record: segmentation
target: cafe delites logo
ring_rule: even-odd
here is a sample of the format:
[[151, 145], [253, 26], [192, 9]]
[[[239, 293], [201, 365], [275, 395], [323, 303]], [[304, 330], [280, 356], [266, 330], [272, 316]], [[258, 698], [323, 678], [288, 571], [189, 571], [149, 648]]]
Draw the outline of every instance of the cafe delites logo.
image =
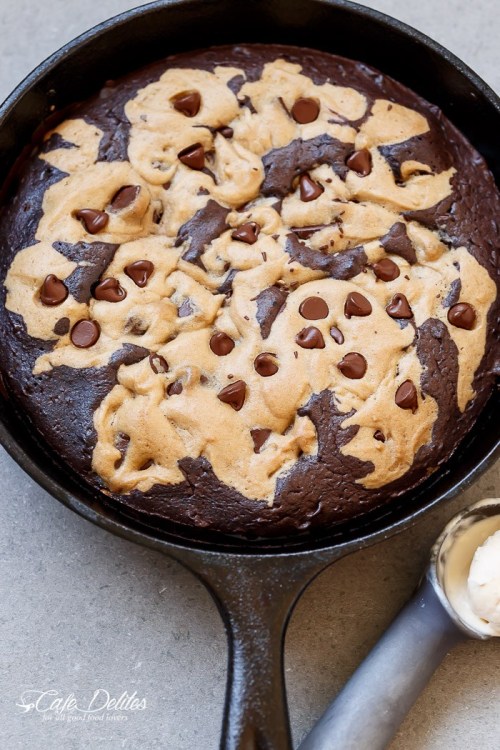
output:
[[72, 692], [65, 694], [61, 691], [55, 689], [41, 690], [29, 689], [24, 691], [16, 703], [20, 713], [25, 714], [37, 715], [45, 721], [65, 721], [69, 722], [86, 721], [123, 721], [128, 719], [130, 715], [146, 710], [147, 702], [145, 697], [140, 697], [135, 690], [132, 694], [125, 690], [119, 695], [114, 695], [101, 687], [88, 694], [76, 695]]

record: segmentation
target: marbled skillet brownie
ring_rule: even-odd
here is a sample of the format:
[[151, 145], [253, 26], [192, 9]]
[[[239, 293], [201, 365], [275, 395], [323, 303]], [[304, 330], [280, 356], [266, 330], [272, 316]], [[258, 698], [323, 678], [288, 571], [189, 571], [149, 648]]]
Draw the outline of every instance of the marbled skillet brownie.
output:
[[313, 50], [259, 45], [215, 48], [172, 57], [117, 82], [111, 82], [92, 100], [76, 106], [21, 168], [14, 196], [3, 210], [0, 225], [3, 300], [0, 343], [1, 366], [10, 390], [52, 449], [110, 503], [136, 515], [238, 535], [291, 535], [329, 526], [384, 504], [422, 481], [450, 456], [483, 408], [493, 388], [497, 297], [500, 197], [486, 163], [440, 111], [398, 83], [363, 64]]

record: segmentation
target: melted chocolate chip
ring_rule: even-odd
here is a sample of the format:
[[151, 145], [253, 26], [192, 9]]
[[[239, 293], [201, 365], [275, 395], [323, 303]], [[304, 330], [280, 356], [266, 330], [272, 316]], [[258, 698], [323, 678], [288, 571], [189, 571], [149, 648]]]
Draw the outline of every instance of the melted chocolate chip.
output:
[[302, 124], [310, 123], [316, 120], [320, 111], [320, 105], [315, 99], [303, 97], [299, 97], [292, 106], [291, 113], [292, 117], [297, 123]]
[[219, 127], [218, 131], [224, 138], [228, 139], [232, 138], [234, 134], [234, 129], [229, 126], [224, 126], [220, 128]]
[[270, 353], [266, 352], [260, 354], [255, 358], [254, 363], [254, 367], [256, 371], [260, 376], [264, 377], [268, 377], [273, 375], [277, 373], [279, 369], [278, 365], [276, 364], [275, 357]]
[[100, 336], [100, 326], [96, 321], [88, 320], [80, 320], [72, 328], [70, 336], [72, 343], [79, 348], [90, 348], [97, 342]]
[[364, 296], [357, 292], [350, 292], [347, 297], [344, 308], [344, 314], [348, 319], [354, 316], [358, 316], [362, 317], [370, 315], [372, 311], [372, 304]]
[[409, 264], [415, 264], [417, 260], [415, 249], [408, 236], [405, 224], [402, 222], [398, 222], [393, 225], [388, 233], [379, 240], [387, 253], [391, 253], [399, 256], [406, 260]]
[[251, 429], [250, 433], [254, 444], [254, 452], [258, 454], [260, 450], [263, 445], [267, 440], [271, 433], [270, 429], [261, 428]]
[[377, 278], [385, 282], [389, 282], [394, 280], [400, 276], [400, 270], [398, 265], [388, 258], [384, 258], [372, 265], [372, 268]]
[[66, 317], [62, 317], [64, 318], [59, 319], [54, 326], [53, 331], [57, 336], [63, 336], [67, 334], [70, 328], [70, 319]]
[[119, 302], [126, 298], [127, 294], [126, 290], [122, 288], [118, 280], [114, 278], [106, 278], [95, 286], [93, 291], [93, 295], [96, 300], [100, 300], [115, 303]]
[[178, 309], [177, 313], [179, 318], [187, 317], [193, 314], [193, 308], [188, 298], [181, 303]]
[[246, 393], [246, 382], [239, 380], [222, 389], [217, 395], [219, 400], [231, 406], [234, 410], [239, 411], [242, 407], [245, 401]]
[[395, 404], [402, 409], [411, 410], [414, 414], [418, 407], [418, 400], [416, 388], [414, 384], [411, 380], [405, 380], [398, 388], [395, 395]]
[[255, 222], [246, 222], [234, 230], [231, 234], [231, 238], [248, 244], [254, 244], [257, 240], [258, 236], [260, 232], [260, 225]]
[[309, 202], [318, 198], [324, 191], [323, 187], [311, 179], [311, 177], [307, 174], [302, 174], [299, 179], [299, 185], [300, 199], [304, 202]]
[[348, 168], [356, 172], [359, 176], [363, 177], [369, 175], [372, 169], [372, 159], [370, 151], [367, 149], [361, 149], [351, 154], [346, 161]]
[[406, 297], [404, 294], [398, 293], [392, 299], [390, 303], [386, 306], [386, 311], [390, 317], [400, 319], [409, 319], [413, 317], [413, 313]]
[[212, 352], [218, 356], [226, 356], [233, 350], [235, 346], [235, 342], [230, 336], [223, 332], [216, 332], [211, 336], [209, 344]]
[[179, 160], [185, 165], [195, 170], [202, 170], [205, 165], [205, 154], [204, 149], [201, 143], [196, 143], [180, 151], [178, 155]]
[[125, 274], [140, 288], [145, 287], [154, 270], [154, 264], [147, 260], [139, 260], [127, 265], [124, 269]]
[[333, 326], [330, 329], [330, 334], [336, 343], [340, 345], [344, 343], [344, 337], [342, 333], [337, 327]]
[[192, 91], [188, 91], [182, 92], [176, 95], [171, 99], [174, 109], [188, 117], [193, 117], [198, 114], [201, 104], [201, 96], [199, 92], [194, 90]]
[[376, 430], [373, 435], [374, 439], [381, 442], [385, 442], [386, 440], [385, 436], [381, 430]]
[[467, 330], [471, 330], [474, 326], [476, 321], [476, 314], [474, 308], [468, 303], [459, 303], [454, 305], [449, 309], [447, 317], [451, 325]]
[[316, 348], [321, 349], [325, 348], [325, 344], [323, 336], [321, 332], [318, 328], [311, 326], [303, 329], [296, 335], [295, 340], [298, 345], [306, 349], [314, 349]]
[[350, 379], [360, 379], [365, 375], [367, 367], [367, 363], [364, 357], [360, 354], [355, 352], [346, 354], [337, 366], [344, 376]]
[[124, 209], [131, 205], [136, 199], [141, 189], [140, 186], [134, 185], [126, 185], [119, 189], [112, 199], [111, 204], [110, 204], [113, 211], [119, 211]]
[[105, 228], [109, 221], [109, 217], [106, 212], [87, 208], [88, 209], [81, 209], [75, 213], [75, 217], [82, 222], [83, 226], [89, 234], [96, 234]]
[[65, 284], [57, 277], [53, 274], [49, 274], [45, 279], [40, 289], [40, 300], [44, 306], [56, 306], [61, 304], [68, 298], [68, 290]]
[[300, 304], [299, 311], [301, 316], [309, 320], [325, 319], [329, 314], [329, 309], [327, 304], [321, 297], [308, 297]]
[[149, 363], [152, 369], [155, 374], [164, 374], [168, 372], [169, 368], [168, 364], [164, 357], [156, 353], [151, 353], [149, 356]]
[[168, 385], [167, 390], [167, 394], [168, 396], [179, 395], [181, 394], [183, 390], [183, 386], [180, 380], [176, 380]]

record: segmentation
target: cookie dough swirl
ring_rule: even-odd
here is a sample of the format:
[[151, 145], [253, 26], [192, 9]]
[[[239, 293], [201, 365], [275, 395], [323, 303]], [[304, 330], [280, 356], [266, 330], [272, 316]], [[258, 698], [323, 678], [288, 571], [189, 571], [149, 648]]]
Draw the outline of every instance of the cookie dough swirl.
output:
[[462, 413], [474, 396], [474, 376], [485, 352], [488, 312], [496, 296], [495, 282], [465, 246], [452, 243], [421, 217], [450, 197], [456, 170], [452, 163], [433, 163], [434, 151], [421, 146], [432, 140], [431, 124], [422, 113], [386, 98], [372, 98], [349, 86], [315, 82], [298, 64], [279, 58], [264, 65], [259, 77], [248, 79], [242, 68], [217, 65], [211, 71], [173, 66], [127, 101], [123, 109], [130, 125], [127, 160], [106, 162], [98, 159], [104, 132], [83, 117], [66, 120], [46, 136], [45, 160], [65, 175], [46, 190], [34, 244], [16, 254], [6, 278], [7, 309], [21, 316], [31, 338], [55, 342], [35, 361], [34, 376], [64, 367], [86, 370], [105, 366], [123, 346], [142, 347], [137, 361], [119, 366], [116, 384], [94, 412], [96, 438], [92, 466], [111, 492], [124, 493], [183, 482], [185, 476], [178, 462], [205, 457], [219, 480], [248, 499], [272, 505], [278, 483], [301, 458], [318, 455], [317, 428], [305, 409], [314, 394], [331, 393], [338, 411], [345, 415], [340, 429], [355, 428], [340, 454], [365, 462], [367, 469], [357, 483], [374, 490], [399, 479], [410, 469], [419, 451], [431, 443], [440, 405], [421, 385], [429, 375], [418, 354], [419, 331], [432, 319], [448, 332], [457, 359], [456, 404]]

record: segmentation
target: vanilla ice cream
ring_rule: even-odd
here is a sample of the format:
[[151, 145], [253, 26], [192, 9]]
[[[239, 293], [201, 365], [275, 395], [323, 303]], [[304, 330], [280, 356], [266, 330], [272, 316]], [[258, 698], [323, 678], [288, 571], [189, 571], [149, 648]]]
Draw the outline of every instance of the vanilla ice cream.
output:
[[500, 498], [481, 500], [466, 511], [462, 517], [453, 519], [445, 530], [437, 561], [437, 573], [445, 596], [458, 618], [466, 628], [482, 637], [500, 636]]
[[485, 543], [476, 550], [470, 569], [468, 580], [468, 592], [472, 608], [476, 615], [489, 624], [496, 634], [500, 636], [500, 529], [487, 539]]

